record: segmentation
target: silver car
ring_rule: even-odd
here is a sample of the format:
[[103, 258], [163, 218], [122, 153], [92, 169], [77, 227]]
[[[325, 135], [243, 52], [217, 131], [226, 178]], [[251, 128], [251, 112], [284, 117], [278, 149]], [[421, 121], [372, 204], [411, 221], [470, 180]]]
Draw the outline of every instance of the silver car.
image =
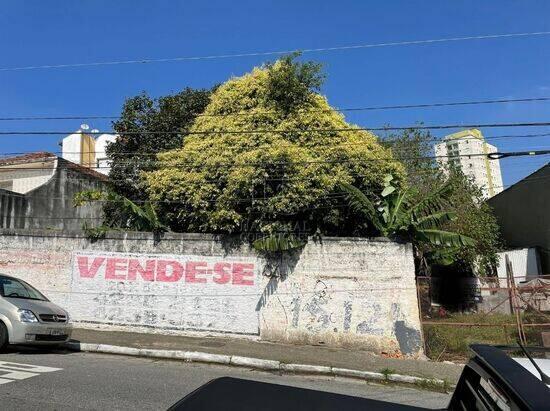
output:
[[0, 349], [9, 344], [55, 345], [64, 343], [69, 339], [72, 331], [68, 313], [57, 305], [51, 302], [41, 293], [27, 283], [19, 279], [0, 274]]

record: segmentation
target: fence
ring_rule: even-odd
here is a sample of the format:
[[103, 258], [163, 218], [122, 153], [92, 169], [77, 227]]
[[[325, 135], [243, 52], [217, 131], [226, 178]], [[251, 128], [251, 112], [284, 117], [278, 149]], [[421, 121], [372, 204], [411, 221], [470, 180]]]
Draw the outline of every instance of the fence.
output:
[[524, 344], [542, 346], [546, 335], [550, 335], [550, 275], [532, 276], [514, 276], [511, 262], [506, 260], [506, 278], [494, 277], [485, 279], [473, 278], [455, 278], [417, 277], [417, 286], [419, 306], [424, 333], [425, 351], [433, 359], [454, 359], [468, 355], [468, 345], [475, 342], [510, 345], [520, 341]]

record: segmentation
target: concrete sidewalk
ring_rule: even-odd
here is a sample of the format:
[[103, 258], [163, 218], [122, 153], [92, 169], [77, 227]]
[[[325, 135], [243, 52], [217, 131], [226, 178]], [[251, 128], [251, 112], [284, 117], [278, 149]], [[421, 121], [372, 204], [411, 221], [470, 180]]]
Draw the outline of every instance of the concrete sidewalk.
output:
[[238, 356], [278, 361], [288, 364], [302, 364], [335, 367], [361, 371], [380, 372], [385, 370], [392, 373], [432, 379], [444, 380], [453, 385], [457, 382], [462, 369], [459, 365], [420, 360], [387, 358], [368, 352], [356, 351], [318, 346], [301, 346], [254, 341], [227, 337], [206, 337], [176, 336], [115, 331], [110, 331], [74, 328], [72, 339], [82, 343], [101, 344], [143, 349], [192, 351], [205, 353]]

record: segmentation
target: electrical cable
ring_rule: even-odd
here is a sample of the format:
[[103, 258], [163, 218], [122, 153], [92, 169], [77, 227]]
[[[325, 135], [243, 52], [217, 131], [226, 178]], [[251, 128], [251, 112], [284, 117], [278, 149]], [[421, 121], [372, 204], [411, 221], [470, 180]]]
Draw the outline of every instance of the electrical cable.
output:
[[429, 44], [475, 40], [480, 40], [504, 38], [515, 38], [550, 35], [550, 31], [539, 31], [535, 32], [509, 33], [458, 37], [431, 39], [376, 43], [340, 46], [316, 48], [270, 51], [248, 52], [240, 53], [197, 56], [186, 56], [167, 58], [145, 58], [129, 60], [120, 60], [79, 63], [53, 64], [12, 67], [0, 67], [0, 72], [68, 68], [74, 68], [139, 64], [208, 60], [251, 57], [258, 57], [278, 55], [284, 55], [298, 52], [303, 54], [325, 52], [400, 46], [405, 46]]
[[[362, 107], [321, 109], [301, 110], [299, 112], [304, 113], [319, 112], [319, 113], [342, 112], [354, 112], [365, 111], [386, 110], [441, 107], [477, 105], [528, 102], [539, 102], [550, 101], [550, 97], [527, 97], [529, 98], [501, 99], [496, 99], [450, 102], [411, 104]], [[82, 115], [84, 116], [38, 116], [0, 117], [0, 121], [27, 121], [50, 120], [77, 120], [114, 119], [120, 119], [119, 116]], [[265, 111], [243, 112], [220, 114], [212, 114], [198, 113], [194, 115], [197, 117], [220, 117], [245, 116], [274, 113], [276, 111], [270, 110]]]

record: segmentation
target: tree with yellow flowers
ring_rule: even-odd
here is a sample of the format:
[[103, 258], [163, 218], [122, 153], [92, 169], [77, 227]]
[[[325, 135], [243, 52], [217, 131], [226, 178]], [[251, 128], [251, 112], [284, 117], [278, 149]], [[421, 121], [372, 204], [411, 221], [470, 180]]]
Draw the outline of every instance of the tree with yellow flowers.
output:
[[397, 184], [403, 180], [403, 166], [393, 159], [390, 150], [382, 146], [375, 135], [346, 122], [343, 115], [333, 109], [319, 92], [323, 79], [319, 65], [311, 62], [299, 62], [295, 56], [288, 56], [274, 63], [253, 69], [251, 73], [230, 79], [215, 90], [205, 111], [195, 119], [181, 148], [158, 154], [156, 170], [144, 174], [149, 196], [159, 215], [175, 232], [252, 233], [260, 237], [282, 234], [291, 248], [294, 236], [311, 234], [340, 235], [366, 234], [369, 229], [364, 219], [355, 218], [353, 209], [346, 206], [340, 183], [352, 184], [366, 194], [374, 196], [382, 191], [385, 175], [392, 174]]

